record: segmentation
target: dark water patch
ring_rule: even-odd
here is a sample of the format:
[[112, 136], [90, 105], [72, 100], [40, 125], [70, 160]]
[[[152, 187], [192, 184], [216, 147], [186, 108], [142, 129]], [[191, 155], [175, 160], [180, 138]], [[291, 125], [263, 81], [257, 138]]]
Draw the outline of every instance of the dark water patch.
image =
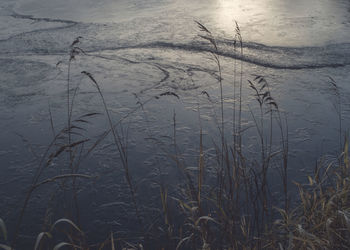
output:
[[[250, 64], [273, 69], [299, 70], [304, 69], [338, 68], [350, 65], [350, 43], [337, 44], [333, 44], [321, 47], [291, 47], [269, 46], [252, 42], [246, 42], [243, 46], [243, 56], [239, 51], [234, 49], [228, 41], [222, 41], [217, 54], [223, 57], [245, 62]], [[119, 41], [120, 46], [110, 46], [110, 42], [96, 41], [84, 51], [88, 53], [93, 53], [107, 51], [116, 51], [138, 49], [161, 49], [177, 51], [183, 51], [191, 53], [212, 53], [215, 51], [208, 44], [201, 42], [178, 43], [161, 41], [155, 42], [136, 44], [126, 41]], [[9, 46], [17, 45], [1, 53], [7, 55], [22, 53], [38, 55], [54, 55], [67, 53], [67, 46], [63, 46], [55, 40], [51, 40], [46, 37], [42, 39], [29, 33], [16, 36], [10, 39], [0, 41], [0, 43], [8, 43]], [[123, 58], [128, 63], [139, 63], [129, 59]], [[52, 31], [56, 29], [64, 29], [65, 27], [51, 28]], [[68, 43], [68, 35], [64, 40]], [[79, 27], [85, 29], [83, 25]], [[11, 51], [14, 47], [16, 49]]]
[[[307, 69], [336, 68], [350, 65], [350, 44], [331, 45], [323, 47], [303, 47], [299, 48], [279, 47], [269, 47], [265, 45], [259, 45], [255, 43], [247, 44], [249, 45], [245, 45], [245, 50], [243, 55], [233, 50], [233, 48], [219, 48], [218, 55], [225, 57], [235, 59], [266, 68], [294, 70]], [[188, 44], [164, 42], [155, 42], [153, 43], [149, 43], [137, 45], [127, 46], [98, 48], [93, 50], [89, 50], [88, 52], [94, 52], [106, 50], [117, 51], [117, 50], [138, 49], [164, 49], [179, 50], [191, 52], [197, 52], [214, 53], [214, 49], [203, 43]]]
[[74, 21], [61, 19], [49, 18], [35, 17], [32, 15], [28, 15], [20, 14], [12, 10], [13, 13], [9, 16], [11, 16], [15, 18], [26, 19], [26, 20], [39, 21], [52, 22], [59, 23], [72, 24], [76, 24], [79, 23]]

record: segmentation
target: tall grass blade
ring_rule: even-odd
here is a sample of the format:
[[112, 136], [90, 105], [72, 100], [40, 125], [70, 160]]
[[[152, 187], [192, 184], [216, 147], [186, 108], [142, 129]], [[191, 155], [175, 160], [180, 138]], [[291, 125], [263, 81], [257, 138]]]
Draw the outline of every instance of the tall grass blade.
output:
[[127, 148], [123, 143], [122, 139], [119, 133], [118, 134], [118, 129], [113, 126], [112, 119], [109, 112], [104, 96], [101, 89], [99, 85], [95, 79], [92, 75], [92, 74], [86, 71], [82, 71], [81, 74], [86, 75], [92, 82], [93, 86], [95, 86], [99, 94], [103, 104], [104, 108], [113, 137], [114, 143], [119, 153], [124, 170], [125, 177], [131, 194], [132, 201], [134, 205], [139, 223], [142, 227], [143, 225], [142, 220], [138, 207], [136, 199], [136, 193], [135, 189], [129, 169], [127, 154]]
[[70, 225], [78, 231], [83, 234], [83, 233], [80, 229], [75, 223], [68, 219], [64, 218], [57, 220], [51, 227], [51, 232], [58, 224], [62, 223], [66, 223]]
[[0, 249], [7, 250], [15, 250], [9, 246], [2, 244], [0, 244]]
[[191, 235], [182, 239], [181, 239], [176, 248], [176, 250], [179, 250], [184, 243], [192, 238], [194, 234], [192, 233]]
[[62, 248], [63, 247], [69, 246], [74, 248], [82, 249], [81, 247], [74, 245], [70, 243], [64, 242], [60, 242], [62, 243], [59, 243], [56, 245], [55, 246], [53, 249], [54, 250], [58, 250]]
[[2, 219], [0, 217], [0, 228], [3, 236], [6, 242], [7, 238], [7, 230], [6, 225]]
[[44, 236], [47, 236], [48, 238], [52, 238], [52, 235], [50, 233], [46, 232], [41, 232], [37, 237], [36, 242], [34, 248], [34, 250], [38, 250], [41, 242]]
[[202, 138], [203, 136], [202, 131], [202, 127], [200, 130], [200, 147], [199, 160], [199, 164], [198, 185], [198, 204], [200, 208], [201, 198], [201, 193], [203, 180], [204, 170], [204, 160], [203, 145]]
[[112, 231], [111, 233], [111, 250], [115, 250], [114, 241], [114, 237]]
[[346, 168], [349, 169], [350, 165], [349, 167], [349, 141], [348, 137], [345, 138], [344, 153], [344, 163]]

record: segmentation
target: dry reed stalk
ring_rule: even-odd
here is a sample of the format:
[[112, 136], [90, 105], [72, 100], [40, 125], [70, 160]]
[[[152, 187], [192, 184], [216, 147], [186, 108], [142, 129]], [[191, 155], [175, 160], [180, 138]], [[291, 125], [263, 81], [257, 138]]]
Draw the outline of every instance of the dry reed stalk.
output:
[[129, 190], [131, 195], [132, 201], [134, 205], [136, 213], [140, 226], [143, 226], [141, 215], [139, 211], [138, 205], [136, 199], [136, 194], [134, 186], [131, 177], [129, 169], [128, 162], [127, 153], [125, 145], [123, 145], [122, 141], [117, 129], [114, 129], [112, 121], [106, 102], [99, 85], [95, 79], [90, 73], [86, 71], [82, 71], [81, 73], [87, 76], [91, 81], [93, 85], [97, 90], [101, 98], [108, 121], [110, 127], [110, 131], [112, 132], [114, 143], [119, 153], [124, 170], [125, 177], [128, 184]]

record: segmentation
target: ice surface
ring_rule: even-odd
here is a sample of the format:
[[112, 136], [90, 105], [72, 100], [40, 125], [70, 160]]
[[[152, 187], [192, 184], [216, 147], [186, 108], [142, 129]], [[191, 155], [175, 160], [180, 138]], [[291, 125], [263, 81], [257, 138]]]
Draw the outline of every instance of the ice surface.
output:
[[[72, 61], [70, 80], [71, 93], [77, 92], [74, 102], [73, 117], [92, 112], [103, 112], [103, 106], [95, 87], [80, 72], [84, 70], [90, 72], [100, 85], [114, 121], [122, 121], [124, 136], [128, 130], [129, 158], [135, 182], [144, 183], [144, 179], [153, 181], [162, 175], [170, 183], [177, 181], [177, 172], [166, 157], [166, 150], [172, 149], [173, 123], [176, 117], [178, 141], [181, 150], [190, 162], [196, 162], [199, 134], [198, 109], [201, 110], [204, 139], [208, 146], [218, 137], [217, 123], [214, 119], [219, 111], [219, 86], [215, 78], [216, 66], [210, 58], [211, 46], [198, 36], [199, 30], [194, 21], [200, 21], [208, 27], [216, 37], [223, 69], [226, 127], [231, 128], [232, 85], [235, 60], [243, 65], [243, 113], [245, 126], [249, 128], [252, 123], [250, 109], [254, 112], [257, 107], [251, 92], [246, 83], [257, 75], [264, 75], [270, 84], [272, 94], [282, 111], [287, 114], [290, 136], [291, 172], [296, 175], [302, 167], [308, 169], [320, 155], [335, 152], [338, 147], [337, 115], [334, 110], [335, 96], [330, 90], [329, 76], [334, 78], [341, 89], [343, 109], [343, 126], [349, 125], [350, 97], [350, 23], [350, 1], [334, 0], [285, 1], [271, 0], [200, 0], [150, 0], [1, 0], [0, 5], [0, 163], [0, 195], [6, 202], [0, 204], [0, 214], [14, 218], [16, 213], [7, 209], [20, 201], [22, 192], [30, 183], [38, 158], [52, 138], [52, 133], [64, 127], [66, 123], [67, 74], [70, 45], [76, 37], [82, 36], [80, 46], [85, 52]], [[119, 206], [128, 211], [123, 205], [128, 198], [127, 186], [124, 182], [122, 167], [116, 163], [119, 159], [111, 140], [108, 136], [82, 166], [81, 171], [100, 175], [100, 181], [84, 186], [81, 196], [85, 208], [97, 216], [94, 225], [108, 221], [108, 216], [115, 216], [114, 228], [128, 223], [114, 207]], [[84, 135], [91, 139], [91, 144], [108, 128], [107, 119], [102, 115], [84, 126]], [[234, 20], [240, 25], [243, 40], [243, 56], [233, 50]], [[247, 152], [253, 152], [257, 149], [256, 131], [247, 128], [244, 141]], [[54, 162], [48, 173], [60, 172], [61, 162]], [[31, 207], [35, 207], [45, 198], [36, 197]], [[176, 93], [180, 98], [173, 95], [155, 98], [166, 92]], [[157, 192], [150, 184], [143, 192]], [[203, 92], [209, 93], [213, 103], [209, 103]]]

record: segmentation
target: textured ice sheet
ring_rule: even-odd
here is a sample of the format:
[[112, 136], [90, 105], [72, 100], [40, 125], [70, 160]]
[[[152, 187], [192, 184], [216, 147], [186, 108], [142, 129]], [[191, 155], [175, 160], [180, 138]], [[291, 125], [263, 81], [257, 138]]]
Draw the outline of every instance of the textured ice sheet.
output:
[[[87, 70], [99, 82], [114, 122], [128, 115], [123, 121], [124, 134], [128, 131], [129, 158], [133, 176], [144, 194], [160, 192], [158, 187], [148, 183], [157, 183], [160, 175], [171, 185], [180, 179], [168, 156], [173, 148], [173, 122], [176, 117], [178, 144], [188, 161], [195, 164], [199, 142], [198, 108], [200, 109], [207, 156], [213, 155], [212, 142], [219, 138], [216, 118], [219, 113], [219, 86], [216, 79], [216, 68], [209, 55], [212, 48], [197, 36], [199, 30], [193, 20], [202, 21], [217, 37], [223, 73], [226, 124], [228, 132], [232, 126], [233, 76], [235, 59], [243, 65], [243, 117], [246, 130], [244, 136], [245, 150], [252, 155], [259, 149], [256, 130], [251, 128], [252, 120], [250, 109], [255, 112], [258, 106], [246, 83], [257, 75], [265, 75], [270, 84], [272, 95], [288, 118], [290, 138], [290, 159], [291, 175], [301, 179], [300, 169], [308, 170], [319, 156], [336, 151], [338, 143], [337, 117], [332, 105], [336, 100], [330, 89], [328, 76], [332, 76], [337, 82], [342, 92], [344, 126], [349, 123], [350, 77], [348, 73], [350, 61], [349, 2], [332, 0], [282, 2], [277, 0], [249, 1], [160, 1], [64, 0], [60, 1], [18, 0], [14, 1], [4, 0], [0, 2], [0, 103], [1, 127], [0, 142], [0, 185], [0, 196], [4, 202], [0, 206], [0, 213], [15, 219], [17, 213], [7, 208], [15, 207], [29, 184], [36, 166], [35, 155], [42, 153], [52, 137], [49, 111], [51, 111], [55, 131], [66, 125], [66, 109], [67, 65], [69, 46], [76, 37], [83, 36], [79, 45], [87, 54], [78, 56], [71, 66], [71, 92], [77, 91], [73, 113], [74, 118], [90, 112], [103, 112], [103, 106], [96, 89], [80, 71]], [[90, 229], [108, 224], [113, 229], [127, 228], [130, 223], [124, 213], [130, 212], [129, 197], [118, 155], [111, 140], [108, 136], [82, 166], [80, 172], [100, 175], [98, 182], [82, 184], [81, 201], [85, 209], [82, 216]], [[92, 144], [108, 126], [105, 116], [100, 116], [84, 127]], [[244, 41], [244, 56], [233, 51], [232, 37], [234, 32], [233, 18], [240, 24]], [[32, 200], [31, 209], [43, 209], [39, 204], [47, 204], [45, 190]], [[57, 160], [48, 170], [48, 174], [55, 174], [63, 165]], [[29, 228], [33, 220], [42, 219], [42, 212], [25, 222], [25, 227]], [[159, 97], [164, 92], [174, 92], [179, 98], [173, 95]], [[212, 103], [202, 94], [203, 90], [210, 95]], [[145, 207], [155, 201], [143, 199]], [[96, 219], [90, 222], [92, 212]], [[29, 214], [34, 215], [34, 210], [29, 210]]]

